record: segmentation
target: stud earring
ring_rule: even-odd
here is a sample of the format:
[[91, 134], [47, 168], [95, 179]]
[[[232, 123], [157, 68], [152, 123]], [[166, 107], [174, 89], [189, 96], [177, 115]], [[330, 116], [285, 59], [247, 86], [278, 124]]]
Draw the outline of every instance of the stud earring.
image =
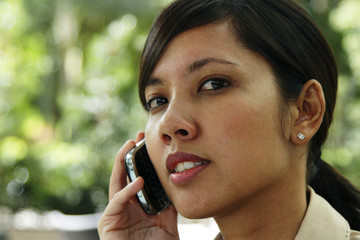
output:
[[298, 132], [297, 138], [300, 140], [304, 140], [305, 139], [305, 135], [300, 132], [299, 134]]

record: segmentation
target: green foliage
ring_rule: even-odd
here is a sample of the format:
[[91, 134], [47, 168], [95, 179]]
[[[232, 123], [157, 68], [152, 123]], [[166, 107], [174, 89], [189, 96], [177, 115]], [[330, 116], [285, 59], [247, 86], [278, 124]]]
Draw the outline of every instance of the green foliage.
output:
[[[145, 129], [146, 115], [138, 101], [136, 83], [140, 54], [148, 31], [157, 13], [168, 1], [128, 0], [66, 0], [62, 1], [48, 0], [0, 0], [0, 192], [0, 205], [5, 205], [14, 210], [31, 207], [42, 210], [54, 209], [73, 214], [88, 213], [102, 210], [106, 206], [108, 182], [114, 157], [119, 147], [129, 138], [133, 138], [138, 130]], [[360, 55], [359, 16], [360, 6], [357, 0], [343, 0], [339, 5], [329, 0], [323, 0], [327, 5], [316, 5], [314, 0], [304, 4], [316, 19], [330, 41], [339, 63], [341, 74], [339, 102], [336, 121], [326, 149], [324, 149], [324, 158], [342, 170], [356, 185], [360, 187], [360, 152], [358, 146], [360, 139], [359, 109], [360, 101], [359, 81], [360, 77]]]
[[0, 189], [4, 194], [0, 194], [0, 205], [6, 205], [15, 210], [26, 207], [32, 207], [40, 209], [57, 209], [67, 213], [86, 213], [100, 210], [106, 205], [108, 182], [113, 160], [118, 148], [129, 138], [134, 138], [136, 132], [144, 128], [146, 116], [138, 102], [136, 86], [138, 60], [148, 30], [156, 13], [164, 3], [153, 1], [94, 1], [84, 1], [10, 0], [0, 2], [0, 125]]
[[341, 68], [339, 84], [339, 89], [335, 123], [331, 132], [331, 136], [328, 141], [327, 147], [324, 151], [324, 157], [332, 164], [341, 170], [356, 186], [360, 187], [360, 120], [360, 30], [360, 15], [358, 14], [360, 9], [360, 2], [356, 0], [348, 0], [340, 2], [337, 8], [332, 11], [329, 16], [329, 24], [338, 34], [342, 36], [341, 41], [341, 47], [345, 54], [341, 58], [346, 60], [347, 66], [347, 71]]

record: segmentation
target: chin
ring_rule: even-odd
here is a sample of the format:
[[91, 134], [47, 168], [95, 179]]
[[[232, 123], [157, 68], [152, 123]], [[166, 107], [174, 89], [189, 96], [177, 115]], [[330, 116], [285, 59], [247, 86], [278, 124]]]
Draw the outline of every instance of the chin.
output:
[[190, 219], [201, 219], [213, 217], [215, 213], [212, 209], [208, 204], [204, 204], [197, 202], [191, 204], [183, 202], [182, 202], [178, 204], [174, 203], [175, 207], [179, 214], [180, 214], [184, 217]]
[[199, 212], [189, 211], [185, 210], [185, 211], [178, 210], [179, 214], [184, 217], [188, 219], [203, 219], [212, 217], [212, 215], [210, 214], [203, 213]]

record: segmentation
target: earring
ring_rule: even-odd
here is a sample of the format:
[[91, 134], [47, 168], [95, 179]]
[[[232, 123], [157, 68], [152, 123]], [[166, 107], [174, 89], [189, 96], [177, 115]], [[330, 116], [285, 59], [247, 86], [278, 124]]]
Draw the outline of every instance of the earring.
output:
[[304, 140], [305, 139], [305, 135], [300, 132], [299, 134], [298, 132], [297, 138], [300, 140]]

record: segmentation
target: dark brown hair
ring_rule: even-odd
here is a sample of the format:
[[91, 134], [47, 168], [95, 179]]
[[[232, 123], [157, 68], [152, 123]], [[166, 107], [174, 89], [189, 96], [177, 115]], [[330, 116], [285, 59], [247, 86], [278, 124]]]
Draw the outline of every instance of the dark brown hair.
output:
[[281, 94], [286, 101], [296, 100], [304, 83], [311, 79], [315, 79], [319, 81], [323, 88], [326, 101], [326, 109], [323, 121], [318, 131], [311, 141], [308, 160], [308, 183], [348, 220], [352, 228], [360, 230], [360, 194], [350, 183], [329, 165], [321, 159], [321, 147], [327, 138], [328, 130], [332, 121], [336, 99], [338, 74], [335, 60], [332, 52], [321, 32], [308, 14], [300, 7], [290, 0], [177, 0], [167, 7], [156, 20], [150, 32], [144, 48], [140, 69], [139, 86], [139, 94], [142, 104], [146, 107], [146, 102], [144, 94], [146, 84], [154, 68], [168, 43], [176, 36], [184, 31], [211, 23], [222, 22], [226, 20], [230, 22], [240, 42], [249, 49], [262, 55], [270, 64], [275, 75]]

